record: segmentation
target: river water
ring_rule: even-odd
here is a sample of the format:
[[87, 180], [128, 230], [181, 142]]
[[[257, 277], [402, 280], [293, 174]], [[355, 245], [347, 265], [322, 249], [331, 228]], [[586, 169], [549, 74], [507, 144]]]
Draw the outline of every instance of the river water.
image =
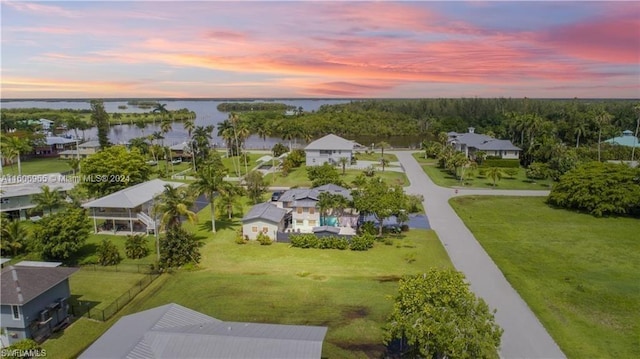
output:
[[[236, 101], [224, 100], [161, 100], [168, 110], [187, 109], [196, 113], [195, 126], [201, 126], [214, 125], [214, 126], [228, 118], [228, 113], [218, 111], [217, 106], [224, 102], [270, 102], [283, 103], [297, 108], [302, 107], [305, 112], [317, 111], [323, 105], [347, 103], [352, 100], [326, 99], [276, 99], [274, 100], [240, 100]], [[90, 109], [89, 101], [74, 100], [4, 100], [0, 104], [0, 108], [32, 108], [55, 109], [73, 109], [77, 110]], [[150, 123], [143, 129], [128, 124], [112, 125], [109, 134], [109, 138], [112, 143], [126, 143], [132, 138], [146, 136], [161, 129], [159, 122], [155, 124]], [[393, 136], [389, 138], [377, 138], [368, 136], [352, 138], [363, 145], [369, 145], [383, 140], [396, 147], [407, 147], [416, 146], [421, 139], [413, 136]], [[105, 110], [110, 113], [140, 113], [149, 112], [151, 109], [142, 109], [128, 105], [126, 100], [116, 101], [104, 100]], [[172, 130], [165, 135], [164, 145], [172, 145], [182, 143], [188, 139], [188, 133], [184, 128], [182, 122], [173, 122]], [[257, 149], [269, 149], [275, 144], [283, 141], [277, 137], [268, 138], [264, 140], [255, 135], [247, 139], [246, 148]], [[97, 132], [96, 127], [85, 131], [84, 136], [88, 139], [97, 139]], [[224, 145], [222, 139], [217, 136], [217, 129], [212, 134], [214, 144], [218, 146]], [[67, 133], [72, 136], [75, 132], [71, 130]], [[297, 139], [296, 144], [301, 144], [304, 142]], [[123, 105], [128, 107], [125, 109], [118, 109]]]

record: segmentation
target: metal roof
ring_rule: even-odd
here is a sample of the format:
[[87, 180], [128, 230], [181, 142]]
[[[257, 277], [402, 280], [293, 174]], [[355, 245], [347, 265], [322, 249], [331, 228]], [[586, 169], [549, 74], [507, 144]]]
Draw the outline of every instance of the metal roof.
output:
[[45, 144], [51, 146], [51, 145], [62, 144], [67, 144], [76, 143], [76, 139], [70, 139], [62, 137], [52, 136], [50, 136], [45, 138]]
[[[30, 176], [34, 178], [34, 182], [20, 182], [13, 184], [2, 183], [2, 193], [0, 193], [0, 198], [7, 198], [31, 195], [41, 193], [43, 186], [48, 186], [51, 190], [62, 191], [67, 191], [72, 189], [76, 184], [72, 181], [61, 181], [64, 177], [58, 173], [51, 174], [46, 174]], [[7, 178], [11, 179], [11, 175]]]
[[51, 268], [58, 267], [63, 264], [61, 263], [63, 262], [54, 262], [34, 261], [22, 261], [20, 262], [15, 264], [15, 266], [34, 267], [40, 267]]
[[152, 200], [156, 196], [161, 194], [164, 190], [165, 185], [170, 185], [173, 187], [179, 187], [184, 185], [184, 183], [163, 181], [159, 179], [155, 179], [150, 181], [144, 182], [108, 195], [90, 202], [83, 204], [82, 207], [87, 208], [134, 208]]
[[320, 358], [322, 350], [322, 343], [326, 334], [326, 327], [229, 322], [224, 322], [176, 304], [170, 304], [123, 317], [83, 353], [78, 357], [82, 359], [105, 358], [275, 358], [281, 359]]
[[[7, 266], [2, 269], [0, 284], [0, 302], [4, 305], [22, 305], [32, 300], [61, 282], [65, 280], [72, 274], [78, 270], [78, 268], [62, 267], [42, 267], [20, 266]], [[21, 301], [18, 295], [18, 286], [23, 299]], [[13, 273], [15, 270], [15, 278]]]
[[99, 141], [95, 141], [89, 141], [82, 143], [77, 146], [80, 148], [99, 148], [100, 146], [100, 145]]
[[355, 143], [353, 141], [347, 140], [338, 136], [333, 134], [330, 134], [323, 137], [312, 142], [304, 148], [306, 150], [351, 150], [355, 147]]
[[242, 219], [243, 222], [255, 219], [261, 219], [276, 223], [279, 223], [284, 217], [287, 212], [287, 210], [277, 207], [269, 202], [264, 202], [266, 203], [261, 203], [254, 206], [251, 209]]

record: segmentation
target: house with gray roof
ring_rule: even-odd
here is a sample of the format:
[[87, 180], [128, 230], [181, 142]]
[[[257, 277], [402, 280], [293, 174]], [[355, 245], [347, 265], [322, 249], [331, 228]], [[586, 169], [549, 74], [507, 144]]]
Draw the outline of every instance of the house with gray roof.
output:
[[470, 127], [467, 133], [463, 133], [451, 132], [447, 133], [448, 137], [448, 143], [454, 147], [458, 151], [464, 152], [467, 157], [471, 158], [475, 158], [475, 152], [482, 151], [489, 157], [498, 157], [504, 159], [519, 159], [521, 149], [515, 146], [508, 140], [501, 140], [485, 135], [476, 133], [474, 128]]
[[42, 187], [47, 186], [52, 190], [60, 193], [63, 199], [67, 197], [67, 192], [71, 190], [75, 185], [74, 181], [65, 177], [58, 173], [53, 173], [34, 176], [33, 181], [9, 182], [13, 178], [9, 176], [2, 185], [2, 192], [0, 192], [0, 212], [5, 213], [12, 219], [19, 219], [24, 220], [30, 217], [30, 211], [37, 206], [33, 200], [33, 196], [42, 192]]
[[[156, 226], [155, 220], [151, 212], [155, 198], [164, 192], [166, 184], [176, 188], [184, 185], [184, 183], [163, 181], [159, 179], [155, 179], [150, 181], [144, 182], [83, 204], [82, 207], [88, 209], [89, 217], [93, 219], [95, 233], [117, 234], [117, 232], [122, 231], [131, 233], [136, 232], [144, 232], [149, 233], [155, 230]], [[105, 231], [101, 231], [97, 224], [99, 220], [105, 221]]]
[[321, 358], [322, 346], [328, 328], [318, 326], [284, 325], [222, 321], [173, 303], [122, 317], [96, 341], [80, 355], [78, 359], [133, 358], [159, 358], [204, 359], [208, 358], [243, 359], [259, 358], [264, 359], [294, 359]]
[[2, 330], [0, 337], [3, 347], [24, 339], [30, 338], [40, 342], [47, 338], [50, 334], [69, 322], [69, 308], [67, 301], [71, 295], [68, 278], [79, 269], [75, 268], [59, 267], [59, 263], [50, 264], [46, 262], [39, 262], [43, 265], [38, 265], [38, 262], [30, 262], [23, 265], [19, 263], [2, 269], [0, 284], [0, 323]]
[[47, 136], [42, 142], [35, 145], [33, 151], [36, 157], [53, 157], [58, 156], [60, 152], [67, 150], [76, 149], [76, 140], [68, 138], [56, 136]]
[[81, 143], [72, 149], [65, 150], [60, 152], [59, 153], [60, 158], [66, 159], [75, 158], [82, 158], [80, 159], [86, 158], [96, 153], [100, 150], [100, 145], [99, 141], [86, 141], [88, 142]]
[[355, 148], [359, 146], [356, 142], [345, 139], [333, 134], [329, 134], [308, 144], [305, 148], [306, 158], [306, 166], [322, 166], [324, 163], [337, 164], [342, 157], [347, 158], [351, 162], [353, 158]]
[[290, 221], [291, 218], [290, 211], [279, 207], [269, 202], [254, 205], [247, 214], [242, 219], [243, 227], [242, 225], [243, 234], [247, 240], [255, 240], [260, 233], [264, 233], [274, 240], [277, 238], [277, 233], [282, 232]]

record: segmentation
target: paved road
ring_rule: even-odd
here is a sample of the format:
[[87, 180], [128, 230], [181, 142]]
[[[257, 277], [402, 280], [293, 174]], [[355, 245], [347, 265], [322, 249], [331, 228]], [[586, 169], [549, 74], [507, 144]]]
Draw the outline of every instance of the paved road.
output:
[[[455, 195], [453, 189], [436, 186], [425, 173], [409, 151], [394, 152], [403, 166], [411, 184], [405, 191], [411, 194], [420, 194], [424, 196], [424, 206], [431, 226], [437, 233], [456, 268], [465, 274], [474, 292], [485, 300], [491, 308], [497, 308], [496, 319], [504, 331], [500, 353], [502, 358], [565, 358], [563, 353], [527, 305], [510, 285], [501, 272], [448, 203], [449, 199]], [[532, 191], [480, 190], [460, 189], [457, 195], [506, 195], [529, 196], [546, 196], [549, 191]]]

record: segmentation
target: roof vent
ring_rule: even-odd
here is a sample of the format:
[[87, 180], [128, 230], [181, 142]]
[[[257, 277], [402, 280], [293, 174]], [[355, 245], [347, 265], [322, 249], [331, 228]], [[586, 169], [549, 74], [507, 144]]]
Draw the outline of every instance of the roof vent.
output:
[[468, 133], [469, 133], [473, 134], [475, 132], [475, 128], [473, 127], [468, 127]]

